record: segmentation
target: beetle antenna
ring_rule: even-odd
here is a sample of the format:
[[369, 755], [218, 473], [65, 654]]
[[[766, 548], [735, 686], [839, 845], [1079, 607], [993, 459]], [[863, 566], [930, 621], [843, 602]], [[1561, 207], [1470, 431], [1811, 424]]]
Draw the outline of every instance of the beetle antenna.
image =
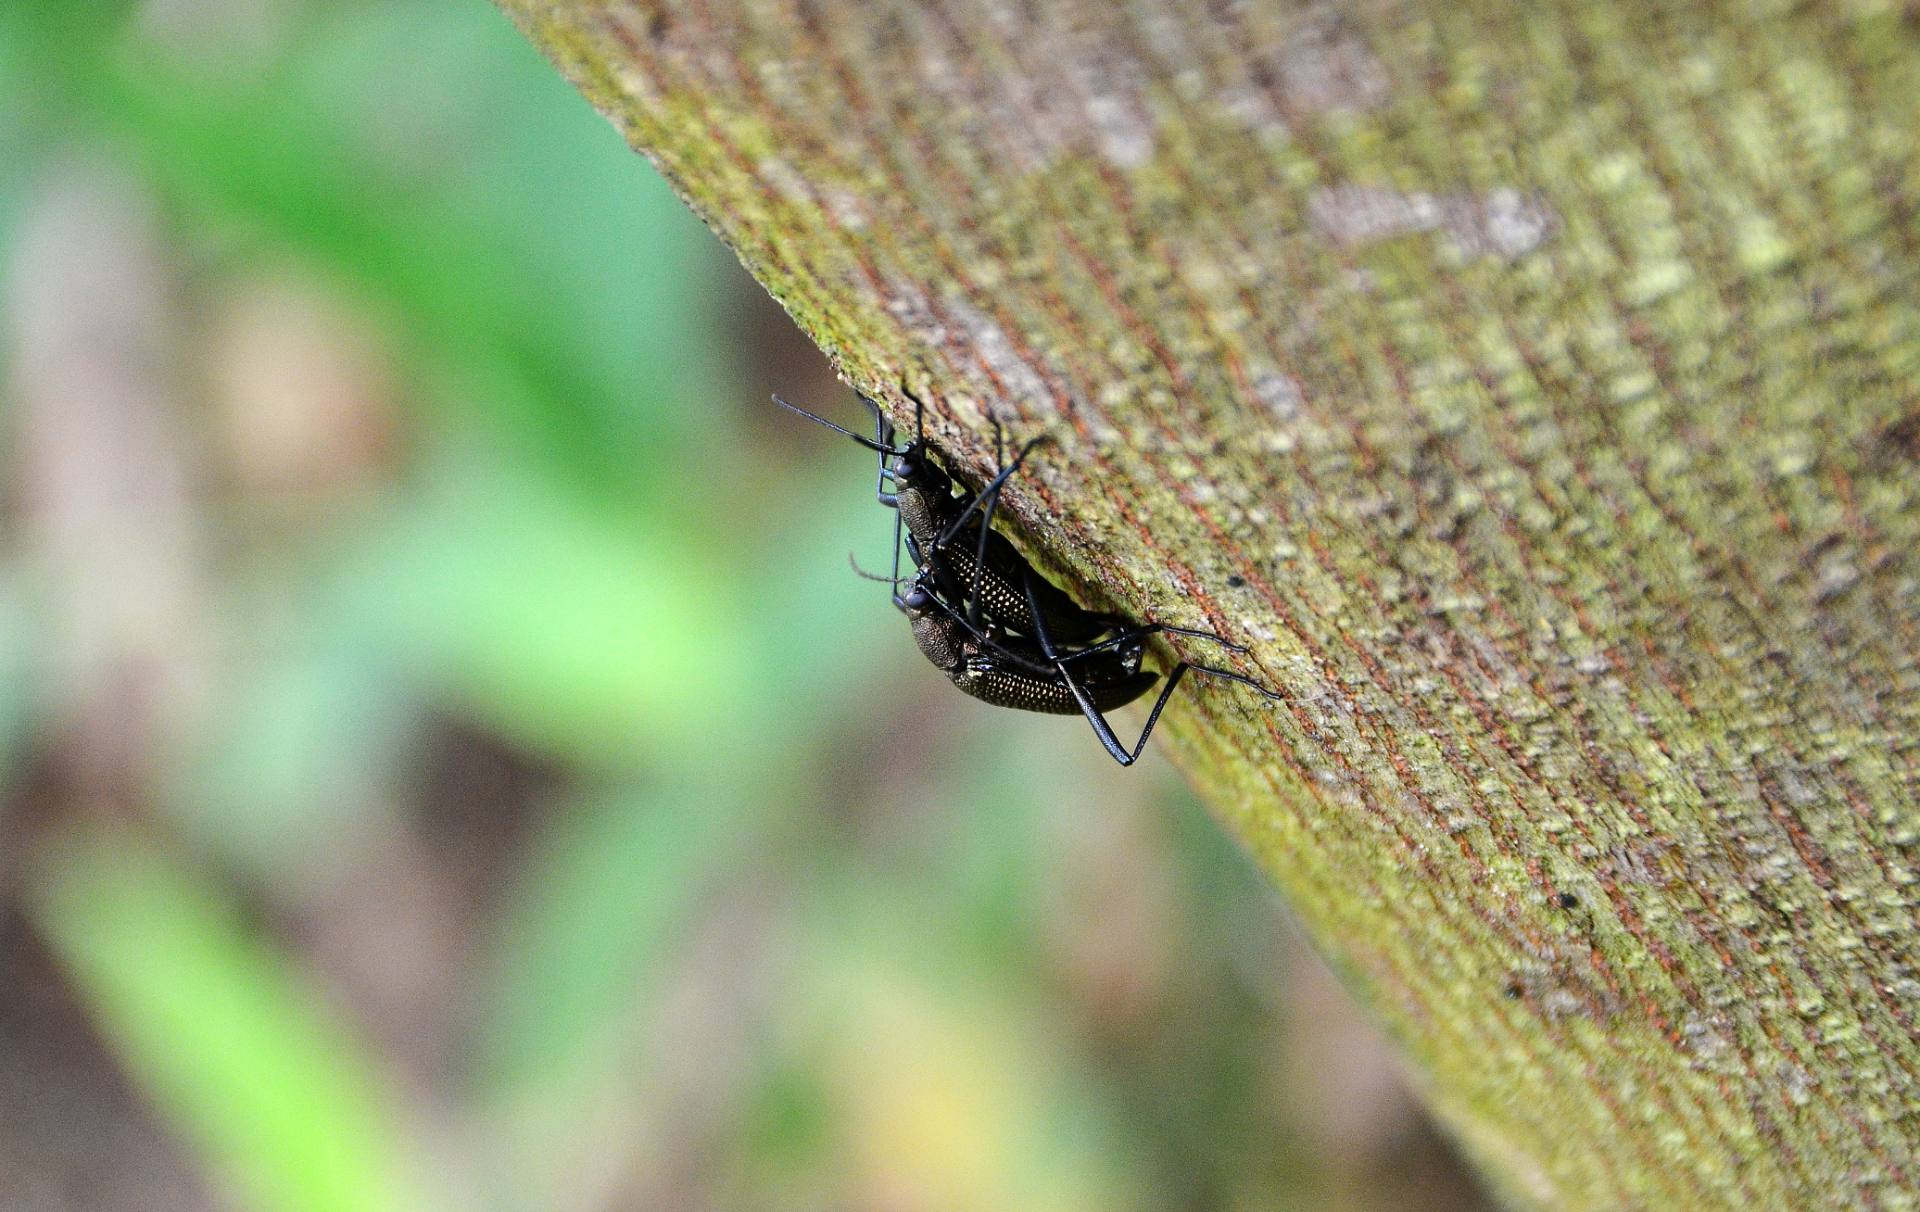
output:
[[870, 572], [861, 567], [853, 553], [849, 553], [848, 563], [855, 574], [866, 580], [898, 586], [913, 583], [922, 579], [923, 574], [919, 572], [903, 576], [890, 576], [883, 574]]
[[771, 397], [775, 403], [855, 441], [864, 447], [888, 455], [901, 455], [905, 453], [904, 449], [883, 444], [863, 435], [854, 432], [786, 400], [776, 393]]

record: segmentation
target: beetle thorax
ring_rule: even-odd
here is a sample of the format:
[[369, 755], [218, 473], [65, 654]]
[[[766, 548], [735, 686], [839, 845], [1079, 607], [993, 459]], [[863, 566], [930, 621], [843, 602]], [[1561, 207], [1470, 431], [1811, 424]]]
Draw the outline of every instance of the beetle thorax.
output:
[[915, 641], [929, 662], [952, 675], [964, 663], [964, 655], [954, 623], [936, 610], [916, 610], [908, 609], [908, 613]]

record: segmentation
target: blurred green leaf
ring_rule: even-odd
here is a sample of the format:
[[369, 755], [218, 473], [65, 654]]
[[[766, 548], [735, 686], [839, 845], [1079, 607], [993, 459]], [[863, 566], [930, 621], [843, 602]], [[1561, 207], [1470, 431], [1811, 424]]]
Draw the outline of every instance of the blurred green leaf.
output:
[[129, 835], [81, 838], [49, 851], [32, 899], [35, 919], [116, 1048], [174, 1126], [251, 1207], [269, 1212], [398, 1212], [427, 1206], [412, 1180], [394, 1101], [379, 1077], [377, 1060], [319, 1009], [323, 999], [199, 877]]
[[674, 532], [638, 527], [509, 462], [468, 455], [439, 462], [387, 541], [373, 546], [342, 607], [357, 612], [364, 632], [384, 637], [397, 659], [415, 662], [426, 677], [457, 692], [471, 709], [522, 742], [610, 769], [665, 762], [696, 767], [712, 750], [753, 688], [738, 642], [744, 622], [735, 579]]
[[230, 600], [220, 608], [263, 641], [272, 636], [271, 652], [248, 655], [224, 671], [200, 721], [194, 751], [174, 772], [165, 798], [171, 819], [183, 824], [201, 847], [263, 880], [281, 879], [294, 867], [304, 881], [328, 878], [336, 869], [322, 860], [326, 846], [350, 832], [371, 809], [390, 806], [389, 792], [408, 752], [420, 706], [398, 683], [398, 671], [358, 633], [347, 633], [326, 612], [299, 611], [295, 627], [276, 634], [261, 614]]
[[40, 617], [30, 612], [21, 598], [23, 577], [14, 562], [0, 562], [0, 789], [9, 785], [12, 769], [26, 743], [26, 734], [33, 721], [34, 708], [44, 697], [43, 670], [31, 664], [31, 654], [47, 650], [39, 628]]
[[658, 1045], [656, 1016], [705, 917], [701, 910], [737, 869], [767, 805], [718, 796], [705, 788], [678, 782], [634, 792], [612, 793], [563, 805], [534, 844], [517, 893], [506, 906], [474, 1051], [476, 1094], [495, 1130], [498, 1183], [509, 1206], [531, 1206], [551, 1197], [555, 1179], [583, 1167], [605, 1166], [607, 1151], [634, 1148], [615, 1127], [626, 1119], [615, 1107], [633, 1107], [672, 1060]]
[[135, 43], [98, 56], [63, 55], [57, 61], [76, 109], [132, 156], [169, 200], [244, 251], [258, 244], [296, 252], [379, 308], [413, 360], [447, 385], [446, 408], [478, 410], [517, 448], [538, 453], [569, 479], [627, 496], [703, 430], [702, 414], [685, 406], [714, 362], [714, 315], [688, 303], [688, 286], [719, 274], [725, 255], [652, 172], [490, 7], [398, 3], [341, 8], [308, 20], [282, 60], [226, 75], [170, 60], [162, 48]]
[[705, 790], [678, 784], [577, 803], [555, 817], [552, 829], [537, 843], [516, 899], [505, 914], [490, 1015], [483, 1027], [479, 1070], [484, 1087], [510, 1097], [518, 1086], [560, 1087], [607, 1075], [587, 1070], [620, 1041], [608, 1036], [639, 1028], [662, 989], [663, 974], [685, 939], [693, 907], [741, 857], [741, 844], [752, 819], [749, 805], [717, 801]]

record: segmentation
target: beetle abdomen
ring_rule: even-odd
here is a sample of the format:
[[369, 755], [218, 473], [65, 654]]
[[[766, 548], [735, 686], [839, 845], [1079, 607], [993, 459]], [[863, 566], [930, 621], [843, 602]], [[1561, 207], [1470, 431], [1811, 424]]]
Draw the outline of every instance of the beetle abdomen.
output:
[[[1040, 677], [1021, 671], [997, 667], [981, 668], [970, 666], [950, 675], [956, 686], [969, 695], [992, 705], [1045, 714], [1073, 715], [1082, 714], [1081, 708], [1064, 681], [1058, 677]], [[1142, 670], [1120, 680], [1083, 686], [1097, 710], [1105, 711], [1131, 702], [1145, 694], [1160, 677], [1157, 673]]]

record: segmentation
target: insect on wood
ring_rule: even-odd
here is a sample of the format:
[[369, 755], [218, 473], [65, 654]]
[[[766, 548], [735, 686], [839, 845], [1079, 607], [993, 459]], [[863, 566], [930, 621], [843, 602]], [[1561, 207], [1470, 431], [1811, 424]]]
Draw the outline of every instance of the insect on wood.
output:
[[[908, 391], [916, 406], [916, 436], [902, 446], [885, 412], [866, 394], [859, 397], [874, 417], [875, 433], [871, 440], [776, 396], [774, 402], [878, 452], [876, 496], [895, 511], [894, 574], [872, 578], [891, 583], [893, 604], [908, 617], [918, 648], [963, 692], [993, 705], [1048, 714], [1083, 714], [1111, 757], [1124, 766], [1136, 762], [1169, 698], [1189, 670], [1237, 683], [1275, 700], [1277, 693], [1241, 674], [1179, 659], [1170, 671], [1132, 748], [1122, 745], [1103, 713], [1144, 696], [1161, 676], [1142, 667], [1148, 637], [1159, 633], [1214, 642], [1232, 653], [1246, 650], [1211, 632], [1159, 623], [1138, 624], [1119, 615], [1086, 610], [1044, 577], [991, 525], [1001, 489], [1043, 439], [1029, 440], [1009, 462], [998, 422], [995, 429], [1000, 468], [978, 492], [967, 491], [934, 457], [924, 438], [924, 404]], [[904, 548], [916, 569], [902, 577], [898, 557]]]

